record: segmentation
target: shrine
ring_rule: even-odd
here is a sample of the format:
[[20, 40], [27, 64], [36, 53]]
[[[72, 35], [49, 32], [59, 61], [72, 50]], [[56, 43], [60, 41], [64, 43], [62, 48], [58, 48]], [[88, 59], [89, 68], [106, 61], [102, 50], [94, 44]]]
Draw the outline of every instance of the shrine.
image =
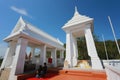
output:
[[91, 59], [92, 69], [103, 69], [102, 66], [102, 65], [98, 56], [95, 45], [94, 40], [92, 35], [93, 27], [93, 18], [90, 18], [84, 15], [80, 15], [77, 9], [77, 7], [75, 7], [75, 12], [71, 20], [68, 21], [62, 28], [66, 33], [66, 56], [65, 61], [69, 62], [68, 63], [68, 67], [75, 67], [77, 65], [78, 59], [78, 55], [77, 42], [76, 38], [79, 37], [85, 36], [87, 46], [88, 54], [89, 55]]

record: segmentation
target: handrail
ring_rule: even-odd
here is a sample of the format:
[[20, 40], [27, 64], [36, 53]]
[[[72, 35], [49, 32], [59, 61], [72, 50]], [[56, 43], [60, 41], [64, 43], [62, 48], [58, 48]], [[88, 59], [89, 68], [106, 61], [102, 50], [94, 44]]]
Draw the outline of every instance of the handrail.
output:
[[107, 80], [119, 80], [120, 78], [120, 70], [113, 66], [107, 65], [105, 65], [105, 68], [107, 76]]

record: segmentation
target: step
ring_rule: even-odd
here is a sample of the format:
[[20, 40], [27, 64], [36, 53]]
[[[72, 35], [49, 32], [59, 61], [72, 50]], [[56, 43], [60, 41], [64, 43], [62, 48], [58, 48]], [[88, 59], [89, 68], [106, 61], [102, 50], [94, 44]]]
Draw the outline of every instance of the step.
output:
[[82, 76], [93, 77], [97, 78], [101, 78], [105, 79], [107, 77], [105, 71], [100, 71], [90, 70], [86, 71], [88, 70], [61, 70], [60, 69], [59, 74], [69, 75]]
[[8, 80], [9, 76], [9, 74], [11, 70], [10, 68], [4, 68], [6, 69], [2, 70], [0, 77], [0, 80]]
[[35, 72], [29, 72], [31, 73], [26, 73], [17, 75], [17, 80], [26, 80], [26, 79], [31, 77], [35, 77], [36, 73], [35, 75]]

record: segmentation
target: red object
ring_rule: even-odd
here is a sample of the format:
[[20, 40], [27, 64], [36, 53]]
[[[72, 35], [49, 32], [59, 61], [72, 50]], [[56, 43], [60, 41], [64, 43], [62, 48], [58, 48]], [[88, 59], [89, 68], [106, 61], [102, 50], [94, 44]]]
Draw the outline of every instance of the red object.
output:
[[52, 58], [48, 58], [48, 63], [52, 64], [50, 63], [52, 63]]

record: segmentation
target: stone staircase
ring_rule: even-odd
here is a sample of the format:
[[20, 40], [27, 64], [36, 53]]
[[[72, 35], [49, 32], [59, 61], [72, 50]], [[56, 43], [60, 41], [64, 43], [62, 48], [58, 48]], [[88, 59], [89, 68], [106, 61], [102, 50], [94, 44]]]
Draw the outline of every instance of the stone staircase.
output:
[[9, 74], [11, 70], [10, 68], [5, 68], [5, 69], [1, 71], [0, 78], [0, 80], [8, 80], [9, 76]]

